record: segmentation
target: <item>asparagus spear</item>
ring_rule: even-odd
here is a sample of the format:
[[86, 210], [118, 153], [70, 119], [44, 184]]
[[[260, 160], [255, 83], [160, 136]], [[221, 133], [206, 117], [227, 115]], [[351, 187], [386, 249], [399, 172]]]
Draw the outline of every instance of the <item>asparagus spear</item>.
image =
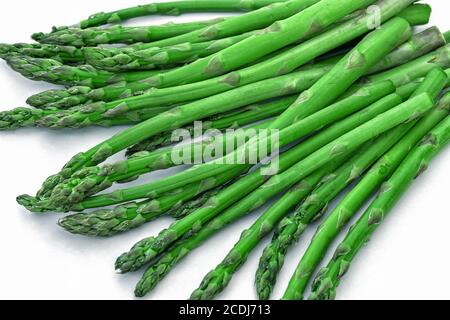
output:
[[[101, 210], [90, 213], [81, 213], [68, 216], [59, 220], [59, 225], [66, 230], [74, 234], [98, 237], [108, 237], [131, 230], [151, 221], [165, 214], [172, 214], [181, 208], [185, 208], [184, 205], [193, 199], [201, 198], [206, 192], [207, 196], [212, 189], [220, 188], [243, 172], [239, 169], [234, 169], [227, 173], [218, 176], [212, 179], [211, 178], [192, 184], [169, 193], [160, 198], [138, 202], [129, 203], [110, 209]], [[194, 207], [201, 208], [201, 201], [192, 206]]]
[[[390, 82], [383, 82], [378, 84], [369, 86], [350, 97], [338, 102], [323, 110], [298, 122], [285, 130], [281, 131], [278, 143], [280, 148], [285, 146], [333, 122], [351, 114], [370, 104], [394, 90]], [[251, 154], [260, 154], [255, 150], [248, 150], [248, 145], [246, 150], [239, 149], [239, 148], [225, 156], [212, 162], [197, 166], [189, 170], [163, 180], [122, 191], [112, 197], [106, 196], [101, 196], [85, 201], [79, 204], [85, 208], [88, 208], [93, 205], [98, 206], [102, 206], [109, 205], [111, 201], [128, 201], [130, 196], [135, 197], [153, 192], [169, 191], [171, 188], [195, 181], [203, 177], [210, 176], [227, 171], [231, 167], [235, 166], [239, 167], [244, 166], [240, 163], [248, 164], [247, 159], [236, 162], [236, 158], [241, 154], [247, 157]], [[75, 181], [79, 182], [79, 188], [76, 182], [68, 181], [55, 187], [49, 200], [50, 204], [57, 209], [67, 205], [76, 203], [83, 199], [87, 189], [88, 190], [96, 189], [100, 184], [94, 183], [95, 179], [89, 179], [80, 181], [77, 178]], [[270, 144], [269, 139], [259, 141], [250, 147]], [[140, 158], [141, 163], [146, 163], [144, 158]], [[146, 167], [140, 170], [146, 170]]]
[[[296, 96], [292, 95], [273, 101], [255, 104], [238, 111], [230, 113], [226, 113], [213, 117], [202, 122], [203, 129], [206, 131], [211, 129], [224, 130], [242, 127], [256, 122], [279, 115], [296, 100]], [[147, 151], [154, 151], [159, 148], [173, 144], [171, 132], [166, 132], [155, 137], [143, 141], [126, 150], [129, 157], [138, 152]], [[194, 126], [191, 126], [183, 128], [193, 134]]]
[[238, 0], [223, 0], [219, 1], [211, 0], [194, 1], [190, 0], [188, 1], [178, 1], [159, 3], [152, 3], [123, 9], [107, 13], [103, 12], [91, 15], [88, 19], [82, 21], [78, 24], [80, 28], [84, 29], [112, 23], [119, 23], [131, 19], [144, 16], [155, 15], [179, 15], [184, 13], [195, 12], [225, 11], [244, 11], [255, 10], [268, 5], [279, 2], [284, 2], [287, 0], [248, 0], [244, 1]]
[[[322, 0], [300, 12], [284, 20], [280, 20], [256, 35], [241, 41], [234, 45], [208, 57], [197, 60], [192, 63], [165, 73], [161, 73], [146, 80], [155, 87], [165, 87], [200, 81], [222, 75], [253, 62], [279, 49], [322, 31], [327, 27], [354, 11], [372, 4], [376, 0]], [[267, 47], [267, 43], [272, 44]], [[310, 25], [314, 25], [313, 29]]]
[[[14, 130], [27, 127], [43, 127], [47, 128], [52, 127], [53, 123], [60, 117], [60, 113], [66, 115], [67, 110], [46, 110], [23, 108], [17, 108], [9, 111], [0, 112], [0, 131]], [[168, 107], [158, 107], [130, 112], [111, 118], [99, 119], [99, 121], [82, 123], [77, 127], [93, 126], [108, 127], [126, 125], [134, 125], [147, 120], [155, 116], [173, 109], [173, 105]], [[80, 112], [80, 108], [77, 108], [76, 112]], [[75, 112], [75, 110], [70, 110], [70, 112]]]
[[98, 87], [102, 87], [106, 85], [123, 81], [129, 81], [133, 82], [145, 79], [158, 72], [153, 70], [149, 71], [138, 71], [127, 73], [121, 73], [117, 74], [104, 71], [99, 71], [88, 65], [74, 67], [72, 66], [64, 65], [56, 60], [50, 59], [31, 58], [31, 57], [19, 55], [13, 55], [4, 58], [11, 68], [25, 77], [37, 81], [45, 81], [51, 83], [72, 86], [87, 86], [93, 88]]
[[47, 58], [52, 59], [58, 61], [62, 63], [78, 63], [85, 63], [85, 59], [83, 54], [81, 50], [75, 47], [71, 46], [59, 46], [53, 45], [35, 44], [20, 43], [11, 45], [7, 44], [0, 44], [0, 57], [3, 58], [8, 56], [12, 54], [16, 54], [38, 58]]
[[268, 300], [275, 284], [277, 276], [283, 265], [285, 257], [290, 246], [296, 242], [310, 224], [319, 218], [326, 210], [328, 203], [334, 199], [341, 191], [354, 181], [397, 142], [411, 127], [411, 124], [393, 129], [380, 137], [372, 144], [368, 146], [358, 153], [349, 161], [325, 179], [323, 184], [319, 185], [308, 197], [304, 202], [300, 204], [293, 214], [283, 219], [276, 228], [276, 231], [270, 244], [265, 248], [260, 260], [259, 266], [256, 275], [256, 289], [260, 300]]
[[154, 47], [142, 50], [137, 50], [133, 48], [106, 49], [100, 48], [84, 48], [83, 52], [89, 64], [99, 69], [113, 72], [117, 72], [135, 70], [150, 70], [162, 66], [189, 63], [201, 58], [203, 58], [218, 52], [254, 35], [256, 33], [251, 32], [227, 38], [198, 43], [186, 43], [160, 48]]
[[[347, 223], [356, 213], [364, 203], [372, 194], [392, 173], [408, 153], [418, 142], [418, 141], [448, 114], [450, 95], [446, 95], [434, 110], [422, 119], [389, 151], [376, 163], [352, 191], [349, 192], [346, 196], [327, 218], [319, 228], [307, 251], [301, 260], [291, 281], [284, 295], [284, 299], [290, 300], [297, 299], [301, 299], [304, 291], [313, 271], [324, 255], [331, 242]], [[423, 95], [423, 92], [428, 92], [435, 97], [437, 92], [446, 85], [447, 79], [445, 75], [437, 70], [433, 70], [427, 77], [426, 81], [421, 85], [413, 95], [417, 98], [416, 94]]]
[[49, 34], [39, 33], [34, 34], [32, 38], [37, 41], [44, 44], [49, 44], [79, 47], [94, 46], [105, 44], [111, 44], [120, 43], [127, 44], [151, 42], [169, 38], [188, 33], [192, 31], [205, 28], [225, 20], [224, 18], [195, 22], [179, 23], [169, 23], [161, 25], [136, 27], [126, 27], [119, 25], [106, 28], [91, 28], [87, 29], [71, 28], [60, 28]]
[[[400, 124], [409, 122], [420, 116], [431, 108], [432, 102], [429, 95], [425, 93], [406, 102], [344, 135], [322, 148], [308, 156], [304, 159], [281, 173], [272, 177], [267, 182], [257, 183], [252, 179], [254, 175], [248, 175], [235, 184], [221, 192], [211, 201], [211, 205], [196, 211], [186, 218], [179, 221], [160, 233], [156, 238], [148, 238], [138, 243], [128, 252], [119, 257], [116, 263], [116, 269], [121, 272], [129, 272], [140, 268], [166, 249], [175, 241], [195, 227], [201, 226], [216, 216], [239, 199], [246, 198], [231, 208], [244, 214], [261, 206], [279, 193], [289, 188], [316, 170], [329, 163], [336, 161], [336, 157], [345, 155], [380, 134]], [[248, 193], [248, 189], [255, 190], [255, 185], [258, 189], [254, 192]], [[246, 184], [245, 192], [241, 187]], [[256, 177], [261, 173], [257, 172]]]
[[[171, 103], [178, 103], [202, 98], [223, 92], [233, 88], [291, 72], [306, 63], [368, 32], [370, 23], [373, 19], [372, 14], [366, 13], [338, 26], [264, 62], [259, 63], [253, 66], [239, 70], [224, 76], [191, 84], [159, 90], [154, 90], [141, 97], [136, 97], [129, 100], [108, 104], [107, 109], [113, 109], [123, 102], [130, 104], [142, 101], [146, 106], [164, 103], [161, 99], [170, 100]], [[89, 100], [100, 101], [111, 101], [123, 97], [127, 97], [138, 91], [150, 89], [153, 85], [142, 82], [126, 85], [122, 87], [117, 86], [96, 90], [83, 96], [77, 95], [75, 100], [85, 99], [84, 103]], [[378, 2], [377, 5], [380, 10], [380, 21], [383, 22], [398, 14], [415, 0], [387, 0]], [[45, 101], [50, 101], [53, 95], [47, 96], [43, 92], [43, 98], [36, 100]], [[58, 102], [53, 100], [54, 105]], [[70, 97], [70, 93], [65, 93]]]
[[372, 74], [395, 67], [422, 56], [446, 44], [443, 34], [434, 26], [412, 36], [412, 38], [388, 55], [381, 61], [374, 66], [370, 71]]
[[411, 185], [415, 179], [427, 169], [430, 163], [450, 142], [450, 117], [447, 117], [427, 134], [419, 144], [409, 154], [394, 173], [391, 178], [381, 186], [380, 192], [376, 198], [354, 226], [350, 230], [345, 239], [338, 247], [333, 258], [329, 263], [327, 267], [321, 270], [313, 285], [313, 292], [310, 299], [334, 299], [336, 294], [336, 290], [342, 278], [348, 271], [351, 263], [364, 245], [368, 243], [373, 234], [403, 195]]

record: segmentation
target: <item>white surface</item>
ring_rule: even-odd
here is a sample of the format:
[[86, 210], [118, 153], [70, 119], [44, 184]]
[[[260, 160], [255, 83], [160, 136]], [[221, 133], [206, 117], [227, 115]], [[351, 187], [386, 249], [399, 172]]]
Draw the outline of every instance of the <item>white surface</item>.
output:
[[[70, 156], [103, 140], [119, 129], [95, 129], [71, 131], [25, 130], [0, 134], [0, 188], [1, 212], [0, 235], [0, 299], [132, 299], [135, 284], [139, 279], [141, 272], [130, 275], [115, 275], [113, 268], [114, 259], [142, 237], [154, 235], [171, 221], [163, 219], [130, 233], [110, 239], [90, 239], [71, 235], [61, 230], [56, 224], [58, 215], [31, 215], [16, 204], [15, 197], [23, 193], [34, 193], [49, 174], [56, 172]], [[361, 252], [338, 291], [338, 299], [449, 299], [450, 276], [444, 270], [450, 269], [450, 255], [448, 250], [450, 218], [447, 199], [450, 188], [450, 149], [447, 149], [433, 164], [430, 170], [419, 179], [376, 234], [369, 247]], [[0, 13], [0, 42], [27, 42], [32, 32], [48, 30], [51, 25], [64, 25], [80, 20], [91, 13], [113, 9], [148, 1], [90, 1], [16, 0], [2, 2]], [[198, 285], [205, 274], [219, 263], [238, 238], [242, 230], [251, 224], [254, 217], [249, 217], [232, 226], [209, 241], [186, 259], [147, 298], [152, 299], [185, 299]], [[52, 86], [26, 80], [8, 69], [5, 63], [0, 63], [1, 110], [24, 105], [25, 98]], [[227, 289], [219, 298], [225, 299], [254, 299], [254, 273], [263, 246], [259, 246], [241, 270], [237, 273]], [[296, 247], [292, 248], [281, 274], [274, 298], [279, 298], [286, 286], [290, 276], [307, 245], [313, 232], [312, 227]], [[448, 18], [449, 9], [448, 1], [428, 0], [434, 9], [433, 22], [444, 31], [450, 28]], [[198, 16], [186, 15], [176, 20], [187, 21]], [[168, 21], [176, 18], [165, 18], [151, 21]], [[147, 19], [140, 19], [138, 23], [145, 23]]]

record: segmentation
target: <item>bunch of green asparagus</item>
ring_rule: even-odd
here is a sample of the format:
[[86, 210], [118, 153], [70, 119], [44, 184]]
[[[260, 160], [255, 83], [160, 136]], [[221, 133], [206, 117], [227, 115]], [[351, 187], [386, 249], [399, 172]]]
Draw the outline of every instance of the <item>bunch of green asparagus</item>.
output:
[[[116, 270], [124, 274], [147, 268], [135, 290], [136, 297], [146, 296], [186, 256], [212, 236], [275, 199], [273, 205], [259, 215], [220, 264], [205, 277], [190, 299], [213, 299], [227, 287], [233, 276], [263, 239], [272, 235], [272, 240], [263, 251], [256, 274], [256, 291], [259, 299], [269, 299], [290, 248], [315, 221], [322, 221], [309, 247], [300, 262], [283, 297], [288, 300], [303, 299], [310, 285], [310, 299], [333, 299], [340, 282], [356, 255], [414, 180], [450, 142], [450, 94], [446, 94], [450, 75], [450, 33], [433, 26], [418, 32], [413, 27], [427, 24], [431, 14], [431, 6], [411, 0], [186, 0], [161, 2], [92, 15], [74, 26], [54, 27], [50, 33], [37, 33], [32, 36], [36, 43], [0, 44], [0, 56], [16, 71], [30, 79], [52, 83], [62, 87], [30, 96], [26, 102], [31, 106], [0, 112], [0, 130], [11, 130], [25, 127], [78, 129], [89, 126], [125, 126], [121, 132], [86, 151], [77, 154], [58, 172], [47, 179], [35, 196], [23, 195], [17, 198], [18, 203], [34, 213], [72, 213], [60, 219], [59, 226], [72, 233], [91, 237], [109, 237], [138, 228], [162, 216], [174, 217], [174, 223], [157, 235], [142, 240], [116, 260]], [[234, 16], [210, 20], [139, 27], [123, 26], [124, 21], [143, 16], [184, 14], [190, 12], [242, 12]], [[379, 194], [338, 247], [333, 258], [312, 280], [334, 240], [374, 194]], [[179, 171], [162, 179], [132, 186], [126, 184], [154, 171], [162, 171], [179, 166]], [[344, 193], [344, 199], [329, 213], [328, 204]], [[124, 160], [108, 163], [108, 158], [123, 152]]]

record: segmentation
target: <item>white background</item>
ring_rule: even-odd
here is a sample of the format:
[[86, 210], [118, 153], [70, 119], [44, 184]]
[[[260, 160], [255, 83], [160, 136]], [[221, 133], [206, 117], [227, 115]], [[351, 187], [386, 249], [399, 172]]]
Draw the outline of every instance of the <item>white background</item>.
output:
[[[92, 129], [57, 131], [30, 129], [0, 134], [0, 256], [0, 299], [132, 299], [134, 286], [142, 272], [129, 275], [115, 275], [113, 268], [114, 259], [141, 238], [156, 234], [171, 223], [169, 219], [162, 219], [130, 233], [110, 239], [90, 239], [68, 234], [57, 226], [58, 215], [31, 215], [15, 203], [15, 196], [25, 193], [33, 194], [48, 175], [56, 172], [72, 155], [88, 148], [117, 132], [120, 128], [108, 129]], [[450, 214], [448, 207], [450, 184], [450, 147], [433, 164], [429, 171], [418, 180], [377, 233], [369, 246], [361, 252], [338, 291], [338, 299], [448, 299], [450, 283], [450, 254], [448, 248], [450, 241]], [[0, 42], [27, 42], [31, 33], [38, 31], [48, 31], [52, 25], [63, 25], [78, 21], [90, 14], [147, 2], [136, 0], [121, 1], [61, 0], [42, 0], [38, 1], [17, 0], [0, 2]], [[148, 298], [153, 299], [186, 299], [199, 284], [205, 274], [219, 263], [239, 237], [241, 231], [250, 225], [255, 218], [253, 215], [228, 228], [210, 240], [181, 263]], [[26, 97], [53, 86], [27, 80], [13, 72], [2, 62], [0, 68], [1, 111], [24, 105]], [[247, 263], [235, 276], [220, 299], [254, 299], [254, 274], [264, 243], [253, 252]], [[273, 299], [281, 296], [298, 261], [305, 249], [315, 228], [311, 228], [296, 247], [292, 248], [282, 272]], [[450, 28], [448, 1], [428, 0], [434, 10], [432, 22], [444, 31]], [[179, 18], [155, 18], [135, 20], [139, 24], [159, 23], [172, 20], [183, 21], [198, 19], [199, 15], [187, 15]], [[204, 14], [201, 18], [211, 17]]]

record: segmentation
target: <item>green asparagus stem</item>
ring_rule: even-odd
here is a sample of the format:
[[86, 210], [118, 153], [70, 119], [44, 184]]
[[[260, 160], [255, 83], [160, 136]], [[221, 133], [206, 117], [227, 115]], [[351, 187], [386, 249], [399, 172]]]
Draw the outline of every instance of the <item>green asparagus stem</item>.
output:
[[158, 41], [155, 41], [149, 44], [137, 44], [135, 48], [143, 49], [151, 47], [164, 47], [188, 42], [193, 43], [208, 41], [236, 35], [251, 31], [263, 29], [280, 20], [286, 19], [297, 14], [319, 2], [319, 0], [290, 0], [283, 3], [275, 3], [257, 10], [241, 15], [233, 17], [209, 27], [197, 30], [178, 36]]
[[[21, 128], [31, 127], [54, 128], [53, 124], [61, 115], [62, 114], [67, 115], [66, 110], [44, 110], [25, 108], [18, 108], [8, 111], [0, 112], [0, 131], [15, 130]], [[135, 125], [167, 111], [171, 110], [173, 106], [167, 107], [159, 107], [135, 111], [107, 119], [102, 119], [93, 123], [89, 122], [90, 123], [79, 124], [77, 128], [93, 125], [103, 127], [107, 127], [127, 125]], [[77, 110], [70, 110], [74, 112], [79, 112], [81, 108], [77, 108]]]
[[150, 70], [155, 68], [169, 65], [190, 63], [200, 58], [203, 58], [218, 52], [254, 35], [255, 33], [251, 32], [240, 35], [212, 41], [197, 43], [186, 43], [160, 48], [154, 47], [142, 50], [137, 50], [130, 47], [121, 49], [85, 48], [83, 50], [84, 55], [89, 64], [99, 69], [114, 72], [119, 72], [135, 70]]
[[375, 73], [395, 67], [422, 56], [446, 44], [443, 34], [435, 27], [431, 27], [417, 34], [413, 35], [411, 39], [388, 55], [370, 70], [370, 73]]
[[[346, 196], [327, 218], [319, 228], [309, 247], [300, 262], [294, 274], [284, 295], [284, 299], [290, 300], [301, 299], [311, 276], [316, 267], [323, 257], [327, 249], [333, 240], [351, 218], [354, 216], [364, 203], [391, 174], [409, 152], [427, 132], [448, 115], [450, 96], [447, 97], [442, 99], [438, 106], [422, 119], [406, 134], [404, 138], [400, 141], [377, 162], [358, 184]], [[423, 92], [428, 92], [435, 97], [440, 90], [445, 86], [448, 81], [446, 75], [438, 70], [433, 70], [427, 77], [426, 81], [419, 87], [413, 95], [414, 99], [424, 94]]]
[[[152, 183], [127, 190], [120, 190], [120, 196], [117, 191], [113, 197], [106, 195], [92, 198], [79, 204], [84, 208], [89, 208], [93, 205], [98, 206], [102, 206], [114, 204], [114, 201], [126, 201], [135, 199], [150, 192], [155, 193], [166, 192], [184, 184], [193, 182], [202, 177], [211, 177], [216, 174], [226, 172], [230, 167], [237, 166], [237, 167], [246, 166], [250, 163], [247, 158], [236, 161], [236, 157], [240, 157], [241, 154], [247, 157], [251, 154], [260, 154], [257, 150], [253, 149], [249, 150], [247, 145], [245, 151], [239, 148], [225, 156], [212, 162], [197, 166], [189, 170], [163, 180]], [[279, 147], [281, 148], [320, 129], [329, 124], [353, 113], [370, 104], [394, 90], [390, 82], [383, 82], [378, 84], [369, 86], [363, 89], [354, 95], [328, 107], [321, 111], [308, 117], [308, 110], [304, 110], [305, 119], [280, 132], [280, 136], [278, 140]], [[82, 180], [76, 179], [79, 183], [79, 188], [76, 183], [70, 181], [55, 187], [49, 200], [50, 204], [55, 208], [59, 208], [80, 202], [87, 190], [91, 190], [91, 186], [97, 187], [93, 179]], [[249, 147], [257, 147], [261, 145], [266, 145], [271, 142], [266, 139], [266, 141], [261, 140]], [[143, 158], [139, 159], [144, 163]], [[131, 195], [133, 199], [128, 199]]]
[[[381, 101], [353, 115], [342, 120], [300, 144], [292, 149], [281, 155], [280, 164], [283, 169], [285, 162], [290, 156], [295, 154], [300, 155], [298, 159], [292, 158], [286, 166], [291, 166], [302, 159], [307, 155], [333, 141], [337, 138], [399, 104], [403, 100], [396, 94], [392, 94]], [[167, 275], [184, 256], [186, 252], [194, 249], [210, 236], [214, 234], [222, 228], [216, 227], [212, 228], [213, 222], [220, 221], [216, 226], [224, 225], [222, 223], [228, 224], [239, 218], [239, 216], [226, 216], [220, 215], [207, 224], [211, 228], [203, 228], [199, 231], [198, 236], [190, 238], [188, 233], [186, 241], [182, 240], [172, 248], [161, 256], [150, 268], [137, 288], [136, 293], [138, 295], [147, 293], [147, 290], [152, 288]], [[223, 220], [229, 218], [227, 222]]]
[[[155, 87], [167, 87], [182, 84], [195, 82], [215, 77], [230, 72], [255, 61], [290, 44], [300, 41], [323, 30], [348, 14], [356, 10], [372, 4], [376, 0], [322, 0], [300, 12], [284, 20], [280, 20], [257, 34], [219, 52], [208, 57], [197, 60], [192, 63], [165, 73], [161, 73], [146, 80]], [[312, 0], [311, 3], [317, 2]], [[271, 44], [269, 47], [267, 43]]]
[[[279, 115], [291, 105], [295, 100], [297, 96], [293, 95], [273, 101], [255, 104], [238, 111], [224, 114], [213, 117], [202, 122], [203, 129], [206, 131], [214, 129], [223, 131], [227, 129], [235, 129], [241, 127], [269, 118]], [[127, 150], [127, 156], [131, 156], [138, 152], [147, 151], [151, 152], [163, 147], [173, 144], [172, 136], [172, 132], [166, 132], [154, 137], [143, 141], [135, 145]], [[193, 134], [194, 126], [191, 126], [183, 128]]]
[[113, 24], [120, 23], [127, 20], [139, 17], [154, 15], [179, 15], [184, 13], [197, 12], [208, 12], [215, 11], [219, 12], [236, 11], [246, 11], [255, 10], [268, 5], [279, 2], [284, 2], [287, 0], [248, 0], [244, 1], [238, 0], [223, 0], [219, 1], [211, 0], [206, 0], [194, 1], [190, 0], [188, 1], [178, 1], [159, 3], [152, 3], [145, 5], [141, 5], [107, 13], [103, 12], [92, 15], [87, 19], [80, 22], [79, 27], [83, 29], [94, 27], [106, 24]]
[[406, 19], [413, 25], [425, 25], [429, 23], [430, 18], [432, 9], [430, 5], [426, 4], [414, 4], [407, 8], [403, 13], [399, 14], [399, 16]]
[[290, 247], [296, 242], [311, 223], [319, 218], [324, 214], [329, 203], [344, 189], [350, 184], [361, 176], [365, 171], [397, 142], [411, 127], [411, 125], [396, 128], [378, 138], [375, 142], [362, 150], [358, 153], [344, 165], [324, 179], [324, 183], [318, 186], [296, 210], [293, 214], [285, 218], [279, 223], [277, 227], [271, 243], [265, 248], [260, 260], [259, 266], [256, 275], [256, 289], [260, 300], [268, 300], [273, 290], [278, 274], [283, 266], [285, 257]]
[[[203, 194], [222, 186], [243, 172], [239, 169], [234, 169], [227, 173], [218, 176], [212, 179], [207, 179], [179, 189], [172, 192], [159, 198], [140, 202], [134, 202], [125, 204], [112, 209], [106, 209], [97, 211], [90, 213], [81, 213], [67, 216], [59, 221], [59, 225], [66, 230], [74, 234], [97, 237], [110, 237], [117, 234], [129, 231], [153, 220], [165, 214], [180, 213], [178, 210], [191, 200], [199, 197], [201, 198]], [[201, 201], [198, 201], [193, 207], [201, 208]]]
[[210, 20], [184, 23], [170, 23], [162, 25], [139, 27], [125, 27], [120, 25], [107, 28], [91, 28], [87, 29], [71, 28], [61, 28], [49, 34], [38, 33], [33, 35], [33, 39], [44, 44], [49, 44], [79, 47], [94, 46], [105, 44], [112, 44], [121, 43], [126, 44], [143, 43], [161, 40], [188, 33], [192, 31], [205, 28], [225, 20], [224, 18]]
[[58, 61], [62, 63], [66, 63], [70, 64], [75, 63], [79, 64], [81, 63], [85, 63], [84, 55], [81, 50], [75, 47], [69, 46], [59, 46], [51, 45], [35, 44], [20, 43], [11, 45], [7, 44], [0, 44], [0, 57], [4, 58], [13, 54], [22, 55], [37, 58], [45, 58], [52, 59]]
[[394, 85], [399, 86], [409, 83], [418, 78], [423, 77], [429, 72], [437, 67], [445, 69], [450, 66], [450, 45], [447, 44], [446, 46], [414, 60], [387, 71], [367, 77], [364, 81], [365, 83], [382, 81], [388, 79], [394, 83]]
[[327, 267], [321, 270], [313, 285], [313, 292], [310, 299], [317, 300], [334, 299], [336, 295], [336, 290], [342, 278], [348, 271], [351, 263], [363, 246], [369, 242], [373, 234], [417, 177], [425, 171], [434, 157], [438, 155], [450, 142], [450, 117], [447, 117], [424, 137], [418, 146], [414, 148], [400, 165], [389, 180], [383, 184], [377, 197], [354, 226], [350, 230], [345, 239], [338, 247], [333, 258], [330, 262]]
[[153, 74], [158, 73], [158, 71], [139, 71], [127, 73], [121, 73], [117, 74], [104, 71], [99, 71], [88, 65], [74, 67], [72, 66], [64, 65], [56, 60], [48, 59], [32, 58], [27, 56], [17, 55], [13, 55], [5, 58], [11, 68], [25, 77], [32, 80], [39, 81], [45, 81], [51, 83], [69, 86], [85, 86], [93, 88], [102, 87], [106, 85], [126, 81], [138, 81], [147, 78]]
[[[172, 243], [194, 228], [201, 226], [213, 218], [237, 200], [246, 198], [230, 209], [246, 213], [259, 207], [279, 193], [289, 188], [326, 164], [336, 161], [336, 157], [343, 156], [380, 134], [400, 124], [412, 121], [430, 109], [433, 104], [428, 94], [425, 93], [410, 100], [357, 128], [308, 156], [285, 171], [272, 177], [267, 182], [258, 184], [252, 179], [254, 175], [248, 175], [239, 181], [242, 183], [235, 184], [221, 192], [213, 199], [212, 204], [193, 213], [188, 217], [177, 222], [154, 238], [145, 239], [132, 248], [129, 252], [122, 255], [116, 262], [116, 269], [120, 272], [127, 272], [138, 269], [168, 248]], [[247, 185], [245, 190], [259, 188], [254, 192], [249, 194], [241, 189], [241, 185], [251, 181], [253, 188]], [[256, 177], [261, 173], [257, 172]]]
[[[130, 105], [139, 106], [139, 104], [146, 106], [177, 103], [203, 98], [251, 83], [289, 73], [306, 63], [342, 45], [363, 35], [369, 31], [374, 16], [370, 13], [366, 13], [336, 27], [264, 62], [259, 63], [253, 66], [239, 70], [224, 76], [192, 84], [159, 90], [153, 90], [145, 95], [105, 105], [106, 110], [113, 109], [124, 102]], [[90, 101], [110, 101], [131, 96], [136, 92], [152, 88], [151, 84], [142, 81], [138, 83], [126, 85], [122, 87], [117, 86], [96, 90], [83, 94], [77, 93], [73, 95], [69, 92], [61, 95], [73, 97], [73, 101], [79, 101], [83, 103]], [[380, 21], [385, 22], [403, 10], [415, 0], [387, 0], [376, 3], [380, 10]], [[35, 99], [41, 101], [50, 101], [53, 95], [46, 96], [43, 92], [45, 98]], [[58, 101], [52, 100], [53, 106], [57, 106]], [[71, 99], [65, 98], [66, 102]]]

